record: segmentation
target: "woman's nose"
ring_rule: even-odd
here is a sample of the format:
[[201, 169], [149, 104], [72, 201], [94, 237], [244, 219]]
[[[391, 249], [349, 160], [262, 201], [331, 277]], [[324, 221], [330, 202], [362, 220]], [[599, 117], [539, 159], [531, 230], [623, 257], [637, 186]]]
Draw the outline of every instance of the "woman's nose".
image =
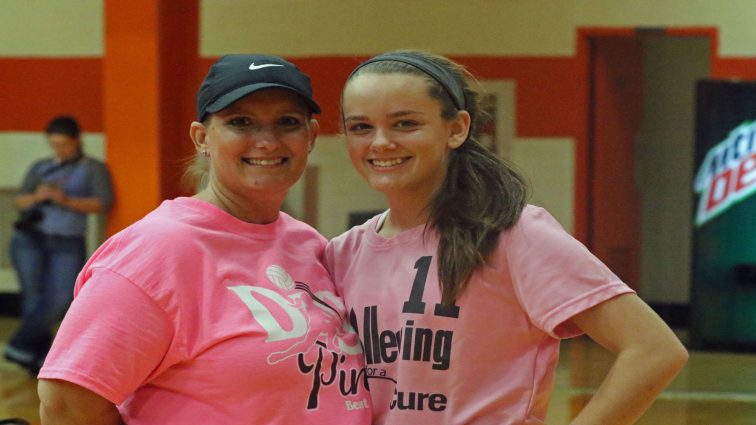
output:
[[269, 149], [274, 148], [279, 145], [278, 138], [276, 132], [273, 128], [267, 127], [259, 127], [254, 131], [252, 135], [255, 147], [265, 149]]

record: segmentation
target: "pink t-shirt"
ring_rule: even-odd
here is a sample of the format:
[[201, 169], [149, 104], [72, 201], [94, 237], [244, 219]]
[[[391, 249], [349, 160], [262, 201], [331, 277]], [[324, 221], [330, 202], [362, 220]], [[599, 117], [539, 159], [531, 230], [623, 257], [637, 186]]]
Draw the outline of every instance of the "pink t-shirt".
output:
[[115, 403], [128, 425], [205, 424], [364, 424], [370, 423], [370, 398], [365, 388], [363, 362], [359, 339], [345, 318], [345, 310], [321, 261], [326, 241], [315, 230], [283, 213], [270, 225], [256, 225], [243, 222], [210, 204], [194, 198], [180, 198], [165, 202], [145, 218], [109, 239], [90, 259], [76, 281], [76, 297], [60, 329], [39, 378], [68, 380], [91, 390]]
[[576, 314], [613, 297], [633, 292], [582, 245], [572, 237], [543, 209], [528, 205], [515, 226], [501, 235], [497, 248], [486, 265], [474, 273], [468, 286], [452, 308], [441, 307], [436, 264], [437, 235], [420, 226], [388, 239], [376, 234], [378, 216], [332, 240], [326, 249], [326, 262], [349, 310], [350, 318], [363, 343], [373, 407], [373, 424], [419, 424], [526, 425], [543, 424], [552, 390], [560, 339], [579, 335], [580, 330], [564, 322]]

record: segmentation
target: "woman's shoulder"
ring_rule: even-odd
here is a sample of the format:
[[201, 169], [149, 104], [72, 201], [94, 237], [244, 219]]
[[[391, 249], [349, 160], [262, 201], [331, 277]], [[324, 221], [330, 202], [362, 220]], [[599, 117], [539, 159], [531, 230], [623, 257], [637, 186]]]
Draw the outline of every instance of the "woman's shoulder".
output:
[[129, 226], [110, 237], [100, 248], [100, 250], [108, 250], [112, 254], [131, 258], [156, 256], [164, 260], [170, 258], [181, 251], [182, 246], [193, 239], [190, 227], [185, 220], [178, 216], [170, 204], [171, 201], [164, 201], [160, 206]]
[[98, 269], [106, 269], [125, 278], [149, 294], [162, 294], [166, 290], [163, 282], [181, 279], [184, 274], [198, 264], [196, 257], [202, 250], [198, 248], [199, 242], [189, 226], [181, 219], [171, 218], [172, 212], [167, 210], [165, 203], [149, 213], [143, 218], [110, 237], [95, 251], [85, 266], [82, 274], [85, 278]]
[[35, 172], [50, 167], [54, 165], [54, 157], [45, 157], [34, 161], [29, 168], [30, 172]]
[[90, 156], [84, 156], [81, 160], [81, 164], [88, 168], [98, 171], [107, 170], [107, 167], [104, 161]]
[[313, 239], [324, 244], [326, 243], [326, 238], [321, 233], [308, 223], [297, 219], [284, 212], [280, 212], [280, 229], [288, 235], [300, 240]]

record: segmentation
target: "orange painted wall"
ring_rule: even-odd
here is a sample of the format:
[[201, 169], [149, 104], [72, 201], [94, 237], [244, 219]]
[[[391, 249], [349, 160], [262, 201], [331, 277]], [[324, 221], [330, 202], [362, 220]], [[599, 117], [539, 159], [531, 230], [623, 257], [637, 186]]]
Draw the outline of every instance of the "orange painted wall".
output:
[[[579, 239], [586, 240], [586, 206], [583, 202], [587, 182], [585, 156], [587, 113], [587, 90], [584, 52], [579, 45], [576, 57], [454, 57], [481, 79], [512, 79], [516, 81], [516, 134], [521, 137], [570, 137], [576, 140], [576, 194], [575, 231]], [[0, 106], [0, 131], [39, 131], [51, 116], [63, 112], [78, 115], [87, 131], [97, 132], [105, 129], [103, 114], [104, 97], [103, 82], [103, 59], [79, 58], [52, 59], [2, 58], [0, 62], [0, 88], [5, 99], [13, 99]], [[320, 118], [324, 134], [338, 134], [338, 102], [342, 85], [351, 69], [365, 57], [321, 56], [290, 58], [312, 76], [315, 93], [324, 110]], [[194, 104], [194, 93], [206, 70], [215, 58], [198, 58], [191, 68], [173, 69], [170, 74], [181, 80], [171, 85], [171, 93], [163, 94], [163, 101], [176, 102], [182, 106], [164, 109], [178, 111], [170, 137], [163, 139], [162, 155], [185, 157], [192, 154], [192, 149], [181, 128], [188, 128]], [[165, 158], [158, 168], [164, 177], [158, 184], [158, 191], [130, 191], [128, 201], [148, 207], [156, 202], [155, 198], [174, 196], [184, 192], [167, 175], [177, 173], [179, 158]], [[712, 57], [712, 77], [756, 79], [756, 58], [720, 58]], [[133, 184], [155, 185], [154, 179], [159, 179], [158, 171], [145, 173], [138, 167], [119, 167], [125, 169], [116, 176], [117, 181]], [[109, 156], [109, 161], [133, 161], [122, 145], [114, 150], [121, 153], [118, 159]], [[124, 96], [146, 96], [137, 88], [123, 86]], [[135, 135], [120, 143], [139, 143]], [[130, 113], [146, 113], [142, 111], [129, 112], [125, 110], [123, 119]], [[140, 61], [149, 60], [142, 51]]]
[[132, 2], [105, 2], [106, 50], [109, 54], [103, 59], [104, 126], [106, 134], [106, 157], [112, 173], [115, 190], [115, 206], [109, 216], [107, 231], [111, 234], [124, 228], [157, 206], [161, 200], [160, 189], [159, 103], [161, 96], [158, 77], [159, 67], [158, 33], [160, 24], [157, 4], [148, 0], [140, 0]]
[[89, 58], [1, 58], [0, 63], [0, 91], [3, 101], [0, 105], [0, 131], [42, 131], [52, 116], [63, 113], [69, 113], [77, 116], [83, 129], [89, 132], [101, 132], [103, 128], [102, 105], [102, 60]]
[[712, 61], [712, 78], [717, 79], [731, 79], [752, 80], [756, 80], [756, 58], [720, 58]]
[[640, 125], [642, 110], [643, 67], [641, 42], [636, 38], [596, 38], [591, 43], [592, 81], [594, 104], [590, 119], [593, 127], [590, 159], [588, 240], [589, 248], [626, 283], [633, 288], [638, 289], [640, 265], [640, 206], [639, 193], [635, 184], [635, 139]]

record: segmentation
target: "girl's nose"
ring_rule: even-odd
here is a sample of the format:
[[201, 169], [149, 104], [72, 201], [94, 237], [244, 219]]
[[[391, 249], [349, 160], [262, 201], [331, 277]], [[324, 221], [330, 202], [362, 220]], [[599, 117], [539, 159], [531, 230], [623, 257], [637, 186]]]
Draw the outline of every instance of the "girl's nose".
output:
[[387, 133], [387, 132], [379, 129], [375, 131], [375, 136], [371, 144], [371, 148], [377, 151], [384, 151], [392, 149], [396, 147], [396, 145]]

